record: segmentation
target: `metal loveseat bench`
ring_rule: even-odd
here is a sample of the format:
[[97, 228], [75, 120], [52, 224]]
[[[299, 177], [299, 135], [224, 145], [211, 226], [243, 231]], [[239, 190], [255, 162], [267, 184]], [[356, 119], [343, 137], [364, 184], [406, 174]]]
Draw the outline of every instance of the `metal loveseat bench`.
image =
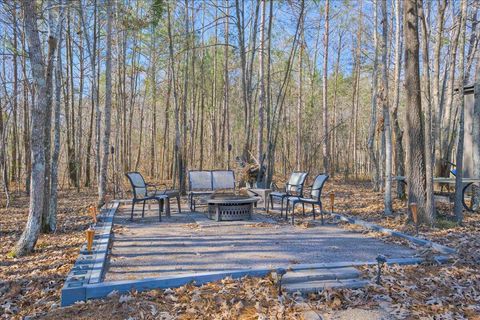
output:
[[190, 170], [188, 174], [189, 184], [188, 198], [191, 211], [195, 211], [196, 207], [196, 198], [203, 196], [209, 196], [220, 190], [225, 190], [233, 192], [235, 191], [235, 178], [233, 170]]

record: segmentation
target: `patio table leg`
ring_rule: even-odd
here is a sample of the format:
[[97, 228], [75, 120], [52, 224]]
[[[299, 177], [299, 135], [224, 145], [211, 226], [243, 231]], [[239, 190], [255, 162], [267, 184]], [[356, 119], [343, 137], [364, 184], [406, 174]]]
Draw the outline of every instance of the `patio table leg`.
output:
[[165, 200], [165, 212], [167, 217], [168, 217], [172, 216], [170, 214], [170, 199], [168, 198], [166, 199]]
[[217, 222], [221, 221], [221, 216], [220, 209], [218, 204], [215, 204], [216, 216], [216, 220]]

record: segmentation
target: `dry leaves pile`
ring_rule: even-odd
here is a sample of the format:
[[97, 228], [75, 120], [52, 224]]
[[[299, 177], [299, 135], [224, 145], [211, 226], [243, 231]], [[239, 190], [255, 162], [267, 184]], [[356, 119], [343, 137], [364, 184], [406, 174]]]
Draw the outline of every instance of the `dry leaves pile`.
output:
[[94, 192], [61, 192], [59, 196], [58, 227], [56, 233], [52, 234], [41, 235], [37, 243], [35, 252], [25, 257], [17, 258], [12, 257], [10, 253], [25, 225], [28, 214], [28, 197], [23, 194], [16, 194], [12, 202], [12, 206], [8, 209], [0, 208], [0, 215], [2, 219], [0, 235], [0, 319], [19, 318], [23, 316], [34, 314], [40, 311], [46, 311], [57, 308], [60, 302], [60, 291], [66, 277], [78, 255], [79, 249], [85, 238], [84, 230], [88, 227], [92, 220], [87, 211], [88, 205], [94, 202], [95, 196]]
[[[458, 249], [460, 253], [452, 264], [440, 266], [430, 263], [419, 266], [384, 267], [381, 286], [373, 284], [377, 273], [377, 267], [362, 267], [364, 278], [372, 279], [372, 285], [366, 288], [354, 290], [329, 290], [306, 297], [279, 295], [277, 282], [270, 276], [263, 278], [245, 278], [238, 280], [227, 279], [197, 287], [189, 285], [174, 289], [156, 290], [139, 293], [113, 294], [102, 300], [90, 301], [62, 309], [58, 308], [60, 292], [64, 278], [73, 264], [84, 237], [83, 232], [91, 221], [85, 207], [94, 200], [94, 194], [70, 195], [60, 203], [59, 230], [55, 235], [41, 235], [37, 251], [28, 257], [10, 260], [5, 257], [20, 234], [26, 220], [27, 198], [17, 198], [12, 209], [7, 210], [0, 209], [3, 221], [0, 237], [1, 246], [0, 275], [0, 318], [18, 318], [29, 315], [45, 319], [82, 319], [100, 318], [129, 319], [301, 319], [305, 311], [313, 310], [318, 314], [352, 308], [379, 310], [398, 319], [434, 318], [439, 319], [479, 319], [480, 303], [480, 214], [467, 214], [464, 226], [450, 225], [446, 228], [428, 229], [423, 227], [420, 231], [422, 236]], [[406, 223], [404, 202], [396, 201], [394, 207], [398, 213], [395, 217], [387, 218], [382, 216], [383, 204], [382, 195], [371, 192], [367, 183], [345, 183], [330, 180], [325, 192], [336, 191], [336, 211], [351, 214], [386, 227], [414, 234], [414, 228]], [[305, 229], [311, 226], [310, 217], [303, 219], [299, 216], [298, 224]], [[451, 214], [447, 205], [442, 213], [446, 219]], [[263, 227], [262, 223], [253, 227]]]

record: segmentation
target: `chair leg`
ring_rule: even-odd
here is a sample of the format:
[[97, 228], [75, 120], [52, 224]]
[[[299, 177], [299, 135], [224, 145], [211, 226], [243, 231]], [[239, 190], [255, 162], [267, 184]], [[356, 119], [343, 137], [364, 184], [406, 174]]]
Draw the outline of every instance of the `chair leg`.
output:
[[295, 210], [294, 212], [295, 208], [296, 202], [292, 202], [292, 211], [291, 213], [292, 225], [294, 225], [294, 220]]
[[[288, 213], [289, 207], [289, 201], [287, 198], [286, 207], [286, 218]], [[294, 205], [294, 203], [292, 202], [293, 207]]]
[[142, 218], [144, 218], [144, 214], [146, 201], [143, 201], [142, 214]]
[[170, 199], [168, 198], [164, 200], [165, 212], [166, 216], [169, 217], [170, 217]]
[[133, 217], [134, 211], [135, 203], [136, 202], [132, 201], [132, 206], [131, 215], [131, 219], [129, 220], [133, 221]]
[[161, 214], [164, 203], [164, 200], [163, 199], [159, 199], [158, 201], [158, 205], [159, 209], [158, 208], [159, 218], [160, 223], [161, 221]]
[[304, 216], [305, 214], [305, 206], [303, 202], [302, 203], [302, 210]]
[[180, 200], [180, 196], [177, 196], [177, 202], [179, 213], [181, 213], [181, 207]]
[[315, 207], [313, 203], [312, 204], [313, 219], [315, 220], [316, 216], [315, 218]]
[[320, 201], [319, 208], [320, 206], [321, 220], [321, 224], [324, 225], [323, 211], [322, 207], [322, 203]]

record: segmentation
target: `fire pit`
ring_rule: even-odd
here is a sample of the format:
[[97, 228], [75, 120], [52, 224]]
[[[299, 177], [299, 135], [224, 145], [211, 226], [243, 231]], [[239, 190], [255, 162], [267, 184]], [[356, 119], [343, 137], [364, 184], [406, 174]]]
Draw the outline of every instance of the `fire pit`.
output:
[[213, 194], [208, 200], [208, 210], [207, 214], [209, 219], [220, 221], [251, 220], [252, 216], [254, 202], [255, 204], [258, 200], [258, 198], [251, 197], [247, 196], [227, 194]]

